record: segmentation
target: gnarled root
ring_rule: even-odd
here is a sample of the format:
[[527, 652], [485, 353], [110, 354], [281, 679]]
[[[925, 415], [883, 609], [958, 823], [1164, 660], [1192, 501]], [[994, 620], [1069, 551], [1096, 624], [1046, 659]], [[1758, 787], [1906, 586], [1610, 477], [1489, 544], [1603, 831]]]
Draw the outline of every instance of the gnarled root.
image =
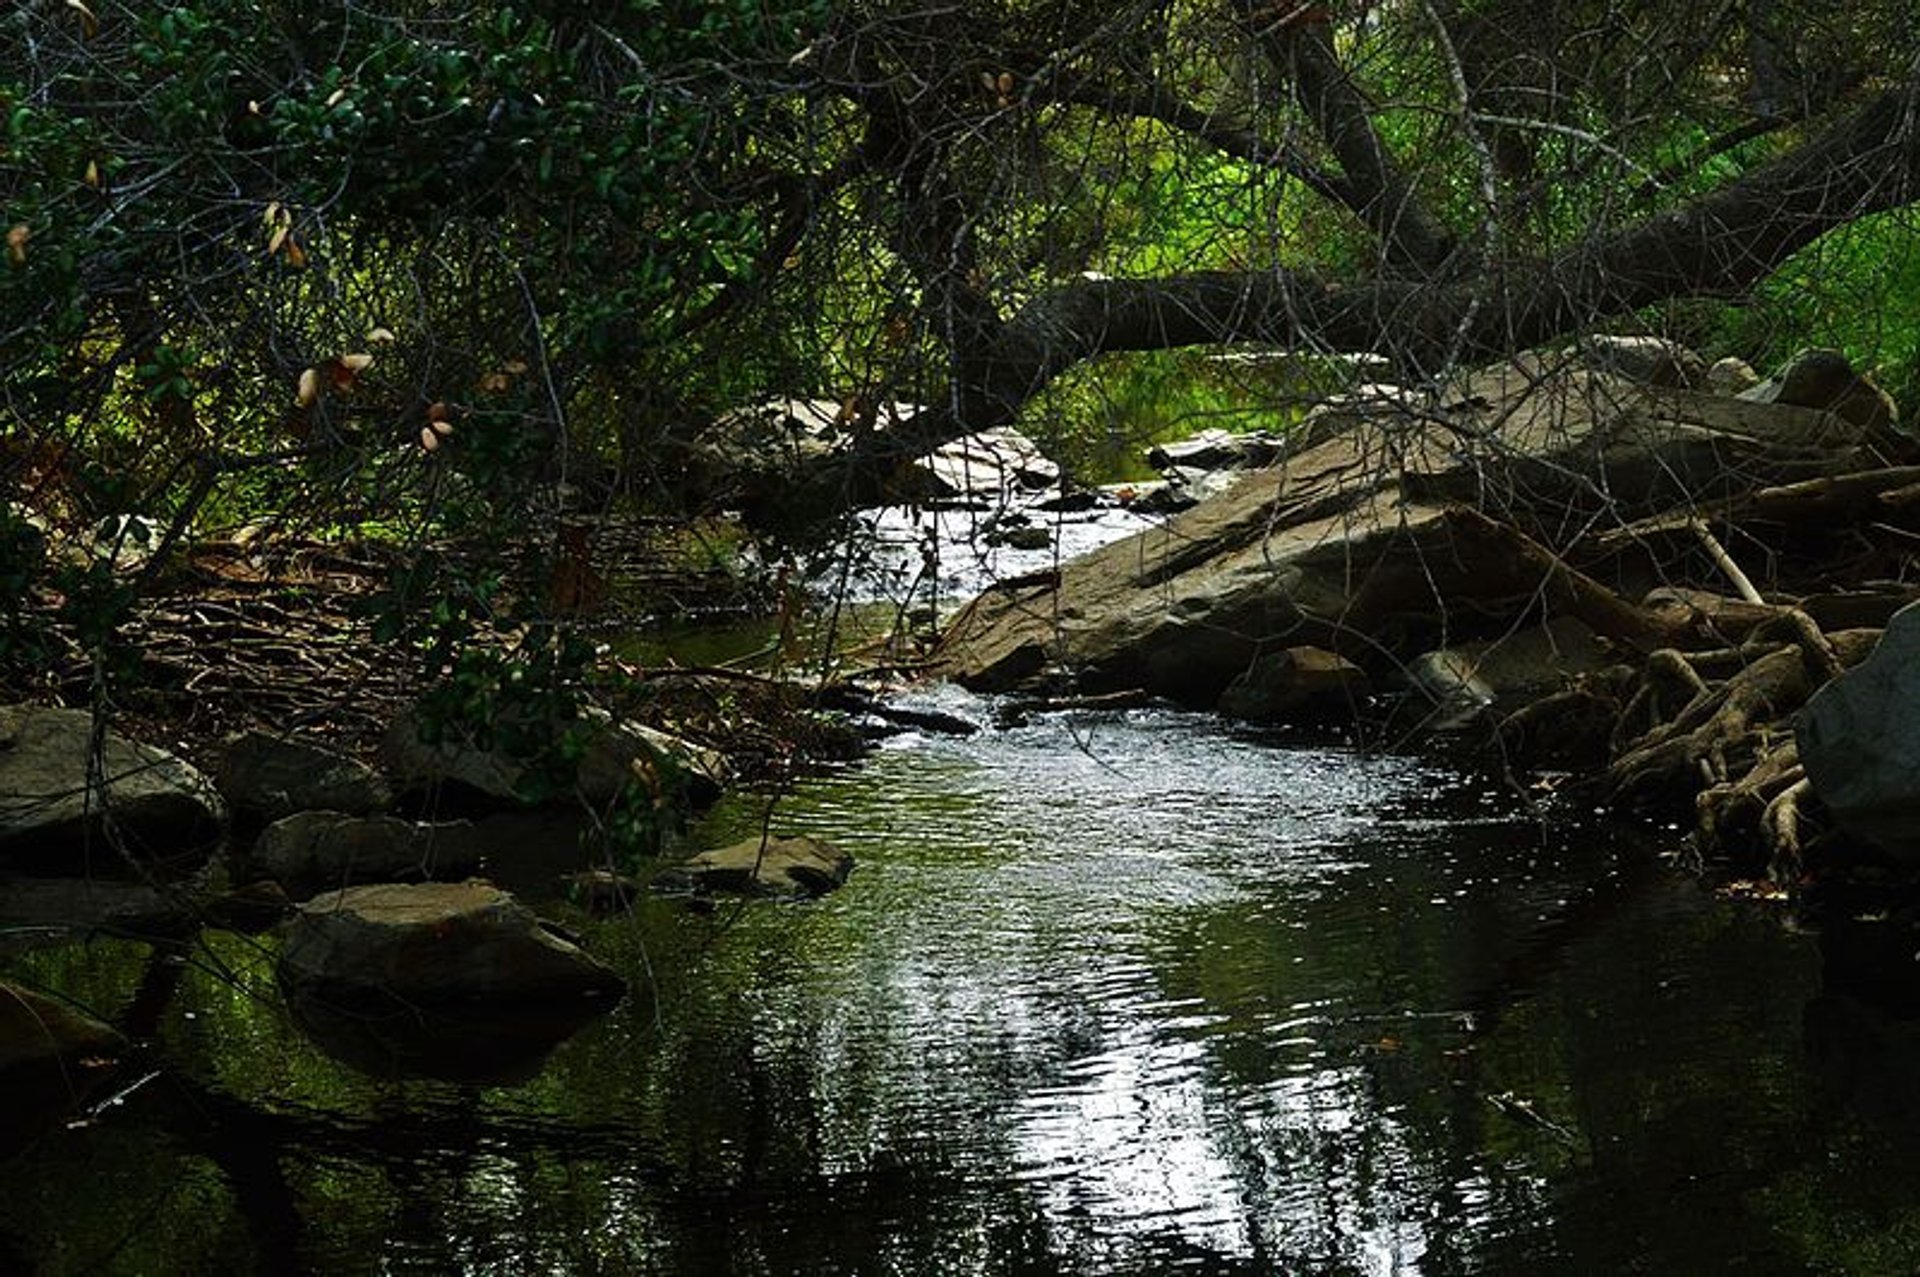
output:
[[1811, 782], [1803, 776], [1776, 795], [1765, 807], [1761, 822], [1762, 841], [1768, 851], [1768, 877], [1776, 883], [1790, 887], [1800, 883], [1804, 872], [1803, 806], [1812, 793]]
[[1611, 744], [1613, 753], [1618, 754], [1663, 724], [1671, 714], [1709, 692], [1708, 685], [1688, 656], [1675, 649], [1667, 648], [1655, 651], [1648, 656], [1639, 686], [1617, 720]]
[[1749, 769], [1758, 752], [1759, 727], [1798, 708], [1812, 692], [1801, 650], [1795, 645], [1771, 651], [1719, 687], [1696, 695], [1669, 726], [1650, 732], [1611, 765], [1605, 786], [1613, 801], [1635, 806], [1667, 800], [1682, 801]]
[[1729, 859], [1744, 872], [1758, 867], [1758, 850], [1763, 850], [1762, 821], [1769, 804], [1781, 793], [1804, 778], [1795, 743], [1789, 738], [1784, 744], [1762, 752], [1754, 766], [1739, 777], [1703, 790], [1696, 798], [1696, 828], [1699, 850], [1703, 856]]

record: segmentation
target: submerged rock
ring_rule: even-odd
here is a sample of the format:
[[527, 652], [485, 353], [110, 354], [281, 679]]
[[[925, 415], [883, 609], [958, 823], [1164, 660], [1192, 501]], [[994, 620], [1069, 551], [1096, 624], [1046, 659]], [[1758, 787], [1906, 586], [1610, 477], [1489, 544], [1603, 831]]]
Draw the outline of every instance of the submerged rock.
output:
[[1216, 709], [1225, 716], [1255, 723], [1325, 722], [1352, 717], [1372, 693], [1368, 676], [1358, 665], [1335, 653], [1312, 647], [1294, 647], [1260, 657], [1224, 689]]
[[464, 877], [479, 869], [482, 856], [470, 837], [473, 827], [466, 821], [432, 823], [408, 821], [392, 817], [363, 817], [328, 811], [305, 811], [281, 819], [263, 830], [246, 862], [249, 871], [279, 883], [296, 896], [315, 889], [369, 883]]
[[1010, 516], [991, 522], [981, 539], [986, 546], [1005, 546], [1018, 550], [1044, 550], [1050, 548], [1054, 541], [1053, 529], [1043, 524], [1033, 524], [1023, 516], [1017, 517]]
[[130, 1045], [116, 1029], [63, 1003], [12, 983], [0, 982], [0, 1097], [0, 1149], [10, 1148], [59, 1120], [111, 1074]]
[[1920, 866], [1920, 603], [1903, 608], [1892, 619], [1869, 658], [1819, 689], [1800, 713], [1796, 730], [1799, 757], [1814, 791], [1841, 829], [1911, 866]]
[[663, 871], [654, 882], [659, 889], [796, 898], [821, 897], [845, 883], [854, 865], [852, 856], [826, 841], [806, 836], [749, 839], [723, 848], [707, 851]]
[[595, 916], [603, 916], [624, 912], [632, 906], [643, 888], [638, 880], [606, 869], [589, 869], [561, 875], [558, 884], [566, 898], [586, 912]]
[[555, 1048], [611, 1006], [610, 1001], [560, 1014], [538, 1008], [481, 1016], [432, 1008], [343, 1006], [327, 998], [295, 993], [289, 1000], [292, 1022], [325, 1054], [367, 1075], [382, 1080], [422, 1078], [485, 1086], [515, 1086], [535, 1078]]
[[111, 730], [103, 733], [97, 776], [89, 774], [95, 719], [85, 712], [18, 705], [0, 708], [0, 861], [30, 872], [84, 876], [129, 874], [134, 871], [106, 840], [106, 820], [122, 846], [147, 869], [170, 870], [203, 862], [221, 835], [226, 810], [213, 784], [192, 766], [162, 749], [132, 741]]
[[278, 967], [279, 980], [290, 992], [351, 1005], [416, 1006], [480, 1016], [520, 1017], [535, 1009], [561, 1016], [591, 1013], [620, 996], [626, 986], [619, 976], [534, 915], [504, 890], [482, 880], [457, 883], [392, 884], [352, 887], [319, 895], [301, 906], [290, 923]]
[[123, 1036], [106, 1024], [61, 1002], [9, 982], [0, 981], [0, 1077], [12, 1082], [17, 1071], [69, 1066], [88, 1056], [115, 1056], [129, 1046]]
[[1285, 438], [1270, 431], [1260, 430], [1238, 433], [1212, 427], [1180, 441], [1155, 445], [1147, 452], [1147, 462], [1156, 470], [1167, 473], [1180, 469], [1200, 471], [1264, 467], [1279, 459], [1285, 449]]

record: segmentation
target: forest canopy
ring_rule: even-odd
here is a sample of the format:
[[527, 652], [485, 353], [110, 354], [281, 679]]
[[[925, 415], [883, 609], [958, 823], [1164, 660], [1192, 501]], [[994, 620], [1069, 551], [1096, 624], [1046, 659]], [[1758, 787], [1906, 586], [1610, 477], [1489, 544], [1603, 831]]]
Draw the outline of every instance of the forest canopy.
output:
[[[0, 145], [9, 259], [0, 276], [0, 388], [10, 485], [41, 513], [70, 520], [133, 512], [202, 523], [290, 512], [311, 523], [350, 526], [431, 507], [485, 527], [516, 516], [536, 486], [589, 479], [646, 503], [700, 498], [678, 471], [689, 442], [727, 407], [770, 393], [832, 398], [861, 447], [791, 499], [816, 509], [861, 497], [898, 457], [946, 436], [1018, 420], [1059, 381], [1096, 386], [1114, 355], [1240, 343], [1310, 353], [1376, 352], [1414, 381], [1593, 328], [1666, 331], [1763, 360], [1811, 340], [1844, 346], [1899, 392], [1916, 373], [1916, 66], [1904, 2], [1833, 6], [1783, 0], [1313, 4], [1256, 0], [1004, 0], [998, 3], [635, 0], [615, 5], [405, 2], [342, 7], [213, 0], [168, 8], [97, 0], [28, 0], [0, 21]], [[879, 403], [931, 404], [907, 429], [870, 432]], [[467, 501], [436, 504], [436, 476], [462, 474]]]

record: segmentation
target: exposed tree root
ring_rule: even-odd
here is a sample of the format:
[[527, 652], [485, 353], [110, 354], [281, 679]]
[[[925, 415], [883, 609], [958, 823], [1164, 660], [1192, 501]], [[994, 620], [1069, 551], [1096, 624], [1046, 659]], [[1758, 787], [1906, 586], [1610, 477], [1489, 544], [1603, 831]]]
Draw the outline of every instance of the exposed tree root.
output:
[[1543, 544], [1511, 527], [1467, 507], [1456, 507], [1452, 519], [1456, 537], [1476, 567], [1488, 573], [1489, 580], [1508, 578], [1525, 584], [1525, 592], [1538, 597], [1549, 610], [1577, 617], [1596, 632], [1642, 652], [1685, 645], [1698, 638], [1691, 619], [1632, 603], [1570, 565]]
[[1802, 808], [1812, 793], [1811, 782], [1803, 776], [1778, 793], [1765, 807], [1761, 822], [1761, 839], [1768, 852], [1768, 875], [1776, 882], [1790, 886], [1798, 883], [1803, 875], [1805, 842], [1802, 831]]
[[1616, 721], [1611, 742], [1611, 755], [1621, 754], [1632, 744], [1657, 728], [1681, 708], [1708, 694], [1710, 690], [1707, 683], [1685, 655], [1675, 649], [1663, 648], [1650, 654], [1637, 688]]
[[1866, 657], [1880, 637], [1877, 629], [1844, 630], [1828, 636], [1802, 608], [1768, 605], [1771, 617], [1753, 626], [1741, 646], [1691, 653], [1666, 648], [1650, 654], [1613, 728], [1612, 755], [1600, 787], [1612, 802], [1635, 807], [1694, 804], [1698, 847], [1704, 855], [1756, 871], [1764, 865], [1779, 882], [1798, 882], [1805, 848], [1802, 810], [1811, 793], [1794, 743], [1791, 717], [1821, 685]]
[[1769, 804], [1782, 792], [1804, 778], [1795, 742], [1789, 737], [1783, 742], [1777, 740], [1744, 775], [1701, 791], [1696, 800], [1698, 847], [1703, 856], [1726, 859], [1744, 868], [1758, 859], [1756, 853], [1762, 846], [1761, 834], [1763, 818]]

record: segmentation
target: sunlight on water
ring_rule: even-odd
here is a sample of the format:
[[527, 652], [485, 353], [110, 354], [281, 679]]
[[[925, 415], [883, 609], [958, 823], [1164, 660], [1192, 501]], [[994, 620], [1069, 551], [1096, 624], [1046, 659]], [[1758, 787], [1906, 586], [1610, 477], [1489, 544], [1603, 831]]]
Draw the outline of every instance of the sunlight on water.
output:
[[[371, 1078], [321, 1052], [278, 1010], [269, 943], [221, 937], [191, 963], [161, 1039], [170, 1072], [112, 1115], [0, 1171], [0, 1257], [23, 1271], [197, 1271], [249, 1245], [261, 1271], [1018, 1274], [1911, 1271], [1920, 1222], [1913, 1139], [1866, 1127], [1814, 1086], [1809, 1049], [1846, 1095], [1916, 1074], [1920, 1035], [1827, 988], [1812, 943], [1664, 872], [1630, 840], [1556, 818], [1432, 761], [1288, 747], [1208, 718], [1158, 709], [1054, 714], [997, 730], [994, 707], [947, 689], [922, 704], [982, 725], [973, 737], [899, 736], [858, 767], [806, 780], [776, 801], [737, 794], [693, 834], [717, 842], [760, 829], [826, 835], [858, 858], [848, 886], [807, 905], [725, 904], [707, 912], [651, 897], [634, 914], [594, 921], [551, 894], [541, 903], [630, 979], [632, 996], [556, 1050], [537, 1075], [514, 1086]], [[110, 1006], [151, 976], [140, 946], [99, 945], [48, 953], [40, 977]]]
[[[1258, 1146], [1293, 1144], [1321, 1156], [1359, 1131], [1372, 1159], [1405, 1157], [1391, 1117], [1324, 1059], [1325, 1032], [1353, 1008], [1343, 996], [1276, 1008], [1258, 987], [1236, 1006], [1166, 988], [1169, 938], [1186, 961], [1256, 969], [1255, 985], [1276, 983], [1265, 948], [1288, 935], [1285, 915], [1395, 846], [1419, 841], [1424, 822], [1381, 820], [1406, 802], [1437, 802], [1460, 781], [1426, 763], [1272, 747], [1191, 715], [1143, 709], [1122, 714], [1066, 715], [968, 740], [902, 737], [857, 771], [811, 783], [776, 813], [782, 830], [815, 832], [846, 845], [861, 863], [853, 889], [822, 906], [845, 914], [829, 980], [860, 972], [860, 993], [836, 1019], [816, 1082], [836, 1113], [895, 1105], [894, 1121], [1004, 1167], [1070, 1249], [1139, 1236], [1195, 1254], [1248, 1260], [1304, 1241], [1385, 1271], [1417, 1271], [1421, 1227], [1405, 1219], [1377, 1222], [1366, 1184], [1347, 1185], [1357, 1215], [1323, 1213], [1324, 1179], [1309, 1192], [1248, 1179], [1265, 1162]], [[1263, 1038], [1274, 1063], [1303, 1062], [1308, 1074], [1241, 1093], [1221, 1085], [1218, 1044], [1248, 1032]], [[1273, 930], [1210, 940], [1206, 919], [1232, 907], [1261, 911]], [[857, 1078], [861, 1096], [833, 1097], [838, 1082]], [[939, 708], [968, 713], [949, 691]], [[1312, 1227], [1279, 1221], [1304, 1211]], [[835, 1065], [857, 1055], [865, 1068]]]
[[[1120, 508], [1102, 508], [1079, 513], [1057, 514], [1038, 509], [1033, 494], [1018, 494], [989, 511], [953, 509], [935, 511], [892, 506], [862, 513], [860, 533], [849, 540], [851, 562], [836, 562], [821, 569], [815, 581], [824, 592], [851, 601], [885, 601], [948, 605], [970, 598], [997, 582], [1046, 570], [1158, 523], [1159, 519]], [[1047, 530], [1049, 542], [1040, 548], [1018, 548], [988, 534], [997, 521], [1017, 517], [1021, 526]]]

